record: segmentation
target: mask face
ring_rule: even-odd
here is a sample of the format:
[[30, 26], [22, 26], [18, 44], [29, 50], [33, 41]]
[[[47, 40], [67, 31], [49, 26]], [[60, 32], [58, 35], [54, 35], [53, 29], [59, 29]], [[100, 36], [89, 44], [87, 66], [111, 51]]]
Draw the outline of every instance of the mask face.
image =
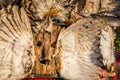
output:
[[48, 24], [50, 24], [51, 22], [55, 23], [53, 22], [57, 23], [56, 22], [58, 23], [61, 22], [65, 22], [65, 21], [70, 19], [70, 11], [72, 10], [73, 6], [69, 6], [73, 3], [69, 2], [69, 0], [23, 0], [22, 3], [22, 5], [25, 9], [28, 14], [28, 15], [32, 20], [36, 21], [40, 21], [41, 24], [42, 22]]

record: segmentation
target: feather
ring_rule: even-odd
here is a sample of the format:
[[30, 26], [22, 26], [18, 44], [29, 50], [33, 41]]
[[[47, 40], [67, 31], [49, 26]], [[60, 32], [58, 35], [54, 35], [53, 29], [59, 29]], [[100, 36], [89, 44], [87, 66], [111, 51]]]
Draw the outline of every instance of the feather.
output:
[[[19, 10], [17, 6], [13, 6], [11, 10], [12, 12], [13, 13], [8, 13], [9, 9], [7, 11], [3, 8], [0, 12], [0, 14], [3, 14], [0, 17], [0, 80], [14, 80], [23, 78], [28, 75], [31, 71], [33, 67], [34, 63], [34, 57], [35, 59], [34, 53], [33, 40], [32, 33], [28, 19], [24, 9], [22, 8]], [[20, 11], [20, 13], [17, 12]], [[8, 7], [11, 8], [10, 6]]]
[[[110, 40], [109, 42], [103, 41], [108, 44], [110, 45], [107, 45], [101, 42], [102, 40], [100, 35], [104, 34], [100, 32], [103, 31], [102, 26], [103, 26], [102, 21], [101, 19], [86, 18], [82, 19], [81, 19], [77, 22], [70, 26], [68, 28], [61, 32], [58, 38], [59, 43], [60, 42], [57, 48], [59, 47], [60, 48], [60, 52], [61, 68], [59, 72], [60, 72], [61, 77], [66, 78], [64, 79], [77, 80], [99, 80], [100, 78], [100, 68], [102, 67], [99, 65], [104, 63], [104, 58], [106, 58], [106, 55], [109, 55], [110, 58], [109, 59], [107, 58], [108, 62], [107, 60], [106, 64], [112, 64], [114, 62], [113, 49], [107, 50], [111, 52], [107, 53], [103, 49], [106, 45], [106, 47], [113, 47], [114, 42], [113, 44], [114, 39], [112, 35], [113, 34], [111, 29], [108, 25], [109, 29], [110, 30], [103, 35], [110, 34], [104, 37], [108, 39], [107, 40], [111, 39]], [[101, 47], [103, 48], [100, 48], [101, 43], [104, 44], [104, 47], [102, 45]], [[109, 44], [113, 43], [112, 44], [112, 45]], [[112, 62], [111, 60], [112, 57]]]

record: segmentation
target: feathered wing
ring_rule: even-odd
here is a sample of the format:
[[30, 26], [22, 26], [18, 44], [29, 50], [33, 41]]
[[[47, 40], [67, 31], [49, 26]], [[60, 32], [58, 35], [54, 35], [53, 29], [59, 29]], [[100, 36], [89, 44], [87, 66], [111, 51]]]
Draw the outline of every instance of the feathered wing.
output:
[[[102, 65], [103, 61], [101, 56], [104, 56], [105, 54], [104, 52], [102, 55], [100, 48], [100, 39], [101, 31], [103, 26], [100, 19], [95, 19], [97, 20], [90, 18], [83, 18], [85, 19], [81, 19], [76, 23], [75, 23], [65, 30], [61, 32], [58, 38], [58, 42], [60, 42], [60, 44], [57, 48], [59, 47], [60, 48], [61, 66], [60, 75], [65, 78], [73, 80], [99, 80], [100, 78], [100, 73], [99, 68], [100, 70], [100, 65]], [[111, 53], [108, 54], [111, 58], [107, 60], [110, 61], [112, 57], [114, 59], [113, 53]], [[113, 45], [110, 46], [113, 47]], [[109, 36], [108, 38], [110, 38]], [[108, 46], [107, 44], [106, 46]], [[107, 61], [106, 63], [108, 63]], [[111, 35], [111, 32], [110, 33]]]
[[0, 80], [14, 80], [22, 78], [26, 76], [31, 70], [34, 64], [34, 55], [33, 40], [31, 28], [26, 14], [23, 8], [18, 9], [18, 7], [16, 6], [12, 6], [14, 7], [9, 6], [8, 9], [4, 9], [4, 7], [0, 12]]

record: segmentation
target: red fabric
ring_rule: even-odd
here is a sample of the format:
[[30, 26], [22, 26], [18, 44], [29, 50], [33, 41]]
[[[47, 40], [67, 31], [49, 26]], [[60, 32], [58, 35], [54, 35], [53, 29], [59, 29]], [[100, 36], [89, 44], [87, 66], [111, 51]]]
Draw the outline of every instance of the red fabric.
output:
[[23, 78], [25, 79], [21, 79], [24, 80], [53, 80], [53, 78]]
[[[115, 70], [118, 71], [118, 70], [117, 66], [120, 65], [120, 59], [117, 59], [115, 63]], [[118, 80], [119, 75], [117, 73], [115, 76], [111, 77], [111, 80]], [[120, 55], [120, 51], [119, 51], [117, 52], [115, 53], [119, 55]]]
[[115, 63], [120, 64], [120, 59], [115, 61], [117, 62]]
[[110, 79], [112, 80], [118, 80], [118, 74], [117, 74]]

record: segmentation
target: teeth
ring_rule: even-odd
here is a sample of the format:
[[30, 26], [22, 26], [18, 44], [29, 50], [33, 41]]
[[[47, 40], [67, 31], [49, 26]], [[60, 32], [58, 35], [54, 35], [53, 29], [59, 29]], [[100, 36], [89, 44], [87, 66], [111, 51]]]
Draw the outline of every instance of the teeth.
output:
[[111, 66], [107, 66], [106, 70], [109, 72], [114, 72], [115, 68], [113, 65]]
[[112, 73], [107, 73], [108, 76], [115, 76], [117, 74], [114, 72], [110, 72]]
[[111, 68], [111, 72], [114, 72], [115, 71], [115, 67], [113, 65]]
[[107, 71], [110, 71], [106, 74], [109, 76], [115, 76], [116, 75], [115, 71], [115, 67], [113, 65], [111, 66], [107, 66]]
[[110, 71], [111, 73], [111, 66], [107, 66], [107, 71]]

